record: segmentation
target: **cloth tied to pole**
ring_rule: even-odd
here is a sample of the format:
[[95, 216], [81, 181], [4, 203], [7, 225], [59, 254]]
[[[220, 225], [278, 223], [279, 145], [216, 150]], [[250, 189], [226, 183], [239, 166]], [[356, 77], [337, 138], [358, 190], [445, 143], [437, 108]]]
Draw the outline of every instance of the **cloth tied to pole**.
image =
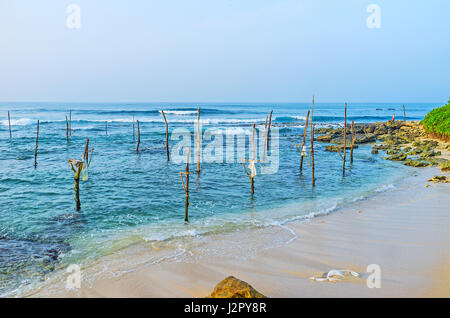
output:
[[306, 156], [306, 146], [303, 146], [301, 152], [301, 156]]
[[250, 160], [249, 166], [248, 166], [251, 172], [251, 176], [252, 178], [256, 176], [257, 174], [256, 169], [255, 160]]
[[88, 179], [88, 169], [87, 171], [88, 164], [86, 160], [85, 159], [82, 169], [82, 181], [87, 181]]

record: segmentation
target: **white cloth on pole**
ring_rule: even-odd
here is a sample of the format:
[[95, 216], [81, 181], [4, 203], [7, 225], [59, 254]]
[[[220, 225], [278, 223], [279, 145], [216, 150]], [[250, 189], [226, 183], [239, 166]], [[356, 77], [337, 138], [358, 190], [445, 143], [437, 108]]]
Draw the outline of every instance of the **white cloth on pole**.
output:
[[257, 175], [255, 163], [255, 160], [250, 160], [249, 166], [248, 166], [251, 171], [251, 176], [252, 178]]
[[88, 174], [87, 163], [86, 159], [83, 163], [82, 174], [82, 181], [87, 181], [88, 179]]
[[306, 151], [307, 149], [305, 145], [302, 147], [301, 156], [306, 156]]

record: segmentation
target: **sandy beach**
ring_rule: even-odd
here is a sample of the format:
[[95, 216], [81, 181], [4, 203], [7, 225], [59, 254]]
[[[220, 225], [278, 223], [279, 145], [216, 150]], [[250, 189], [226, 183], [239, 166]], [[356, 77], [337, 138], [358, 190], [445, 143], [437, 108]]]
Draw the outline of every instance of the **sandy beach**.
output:
[[[404, 182], [393, 189], [354, 203], [329, 214], [306, 221], [289, 223], [262, 229], [207, 236], [193, 239], [188, 245], [175, 242], [165, 246], [147, 243], [136, 245], [100, 259], [93, 264], [82, 269], [82, 285], [80, 289], [70, 290], [65, 289], [66, 274], [50, 280], [39, 290], [24, 295], [34, 297], [206, 297], [217, 283], [227, 276], [232, 275], [247, 282], [262, 293], [270, 297], [450, 297], [449, 273], [450, 251], [450, 219], [448, 207], [450, 203], [450, 184], [431, 184], [427, 180], [435, 175], [443, 175], [437, 168], [413, 169]], [[360, 273], [360, 277], [347, 277], [337, 282], [319, 282], [311, 280], [312, 276], [319, 276], [333, 269], [347, 269]], [[381, 270], [381, 288], [368, 288], [365, 281], [369, 275], [366, 271], [369, 264], [378, 264]]]

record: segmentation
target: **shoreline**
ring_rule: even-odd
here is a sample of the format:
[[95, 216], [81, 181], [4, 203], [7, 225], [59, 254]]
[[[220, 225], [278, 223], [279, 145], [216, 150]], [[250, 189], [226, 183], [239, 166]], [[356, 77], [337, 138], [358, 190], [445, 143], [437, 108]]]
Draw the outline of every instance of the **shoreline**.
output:
[[[446, 230], [450, 225], [450, 221], [442, 207], [450, 205], [448, 184], [431, 184], [426, 181], [436, 174], [443, 174], [436, 168], [424, 168], [413, 172], [397, 189], [377, 194], [364, 200], [349, 204], [330, 214], [305, 221], [294, 221], [281, 225], [262, 229], [238, 231], [234, 233], [216, 234], [193, 239], [193, 244], [182, 250], [175, 243], [169, 247], [162, 243], [138, 244], [99, 259], [87, 268], [82, 268], [82, 288], [78, 290], [65, 290], [65, 274], [48, 282], [38, 290], [22, 294], [31, 297], [206, 297], [218, 282], [227, 276], [232, 275], [247, 282], [260, 292], [269, 297], [376, 297], [417, 296], [450, 297], [450, 290], [440, 283], [443, 272], [450, 256], [450, 235]], [[361, 278], [348, 278], [336, 283], [311, 281], [308, 277], [321, 275], [332, 269], [350, 269], [361, 274]], [[370, 289], [366, 287], [366, 267], [371, 264], [379, 264], [382, 271], [382, 289]]]

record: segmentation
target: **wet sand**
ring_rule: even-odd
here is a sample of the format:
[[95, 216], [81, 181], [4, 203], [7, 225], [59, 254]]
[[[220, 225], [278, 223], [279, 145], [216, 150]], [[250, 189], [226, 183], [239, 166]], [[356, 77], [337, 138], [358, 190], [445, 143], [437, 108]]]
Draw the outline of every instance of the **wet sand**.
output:
[[[23, 295], [34, 297], [205, 297], [211, 292], [216, 284], [227, 276], [232, 275], [249, 283], [257, 290], [269, 297], [450, 297], [450, 210], [450, 184], [433, 184], [426, 181], [434, 175], [444, 175], [436, 168], [411, 169], [411, 175], [395, 189], [352, 204], [328, 215], [301, 222], [297, 221], [273, 227], [195, 238], [190, 244], [180, 241], [166, 247], [165, 243], [139, 244], [105, 257], [82, 269], [82, 285], [80, 289], [68, 290], [64, 287], [67, 274], [49, 281], [40, 290]], [[332, 269], [348, 269], [360, 273], [361, 277], [346, 278], [338, 282], [314, 282], [308, 277], [321, 275]], [[366, 270], [369, 264], [378, 264], [381, 270], [381, 288], [367, 288], [366, 281], [369, 274]]]

